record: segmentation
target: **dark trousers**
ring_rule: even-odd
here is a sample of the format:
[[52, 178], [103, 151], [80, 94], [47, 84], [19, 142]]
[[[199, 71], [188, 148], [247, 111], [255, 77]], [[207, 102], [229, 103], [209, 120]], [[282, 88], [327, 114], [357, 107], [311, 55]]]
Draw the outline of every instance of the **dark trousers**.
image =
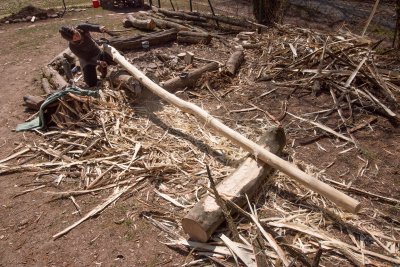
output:
[[[83, 74], [85, 83], [90, 87], [93, 87], [97, 85], [97, 84], [98, 79], [97, 78], [96, 65], [95, 65], [88, 63], [83, 66]], [[101, 52], [94, 60], [94, 61], [101, 60], [99, 61], [104, 61], [109, 65], [115, 65], [117, 64], [113, 61], [111, 55], [110, 57], [107, 53]], [[103, 72], [103, 76], [105, 76]]]
[[97, 80], [96, 66], [91, 64], [87, 64], [87, 65], [83, 67], [83, 74], [85, 83], [90, 87], [93, 87], [97, 85], [98, 78]]

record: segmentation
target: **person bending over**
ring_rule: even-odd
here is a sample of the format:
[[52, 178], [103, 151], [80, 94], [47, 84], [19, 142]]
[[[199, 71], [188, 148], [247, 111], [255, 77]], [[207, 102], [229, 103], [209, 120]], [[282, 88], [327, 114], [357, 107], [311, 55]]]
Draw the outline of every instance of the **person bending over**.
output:
[[115, 64], [112, 60], [111, 56], [104, 52], [94, 40], [90, 34], [90, 32], [107, 32], [105, 26], [83, 23], [85, 24], [80, 24], [75, 27], [69, 27], [63, 26], [59, 31], [62, 37], [68, 41], [70, 50], [79, 58], [81, 68], [83, 72], [84, 80], [88, 87], [93, 87], [97, 85], [97, 78], [96, 67], [97, 65], [103, 79], [107, 73], [107, 65], [109, 64], [113, 65]]

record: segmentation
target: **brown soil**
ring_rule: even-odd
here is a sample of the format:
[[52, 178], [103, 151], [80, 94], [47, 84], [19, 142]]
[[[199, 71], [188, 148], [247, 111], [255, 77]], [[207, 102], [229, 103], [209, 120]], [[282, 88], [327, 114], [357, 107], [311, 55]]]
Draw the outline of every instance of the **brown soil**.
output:
[[[135, 198], [130, 198], [115, 208], [104, 211], [102, 215], [95, 219], [95, 224], [90, 223], [82, 226], [78, 231], [72, 232], [66, 237], [53, 241], [51, 236], [80, 218], [79, 214], [73, 214], [75, 207], [68, 202], [62, 201], [47, 203], [48, 199], [43, 193], [35, 192], [14, 198], [14, 196], [24, 190], [24, 185], [35, 183], [30, 175], [22, 174], [11, 175], [1, 176], [0, 185], [2, 192], [0, 196], [0, 214], [2, 214], [0, 222], [0, 266], [162, 266], [170, 266], [184, 261], [184, 257], [172, 251], [158, 241], [159, 230], [139, 218], [142, 208], [134, 209], [137, 213], [133, 219], [128, 219], [129, 213], [138, 204]], [[0, 56], [0, 71], [2, 75], [0, 105], [2, 115], [0, 119], [0, 144], [1, 148], [0, 158], [4, 158], [11, 154], [18, 145], [33, 140], [40, 142], [40, 136], [29, 132], [15, 134], [14, 130], [17, 124], [21, 123], [34, 113], [26, 111], [21, 98], [26, 94], [39, 95], [43, 93], [38, 82], [41, 74], [40, 68], [52, 59], [56, 55], [66, 48], [66, 44], [59, 36], [56, 28], [50, 31], [47, 38], [40, 44], [21, 49], [17, 45], [16, 35], [22, 30], [32, 25], [23, 23], [0, 26], [1, 37], [0, 42], [1, 51]], [[60, 21], [67, 24], [76, 23], [75, 18], [81, 14], [76, 13], [67, 15]], [[37, 28], [45, 28], [54, 23], [60, 23], [59, 19], [39, 22], [34, 24]], [[85, 206], [83, 213], [88, 212], [92, 207], [90, 198], [82, 200]], [[99, 195], [95, 198], [104, 199], [105, 195]]]

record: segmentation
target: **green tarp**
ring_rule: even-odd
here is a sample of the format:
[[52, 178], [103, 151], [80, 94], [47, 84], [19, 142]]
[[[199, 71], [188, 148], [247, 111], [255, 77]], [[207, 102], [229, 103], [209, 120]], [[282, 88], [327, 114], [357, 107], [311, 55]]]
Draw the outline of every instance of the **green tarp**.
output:
[[44, 115], [44, 111], [45, 111], [47, 106], [52, 103], [56, 101], [64, 96], [69, 93], [82, 96], [87, 96], [98, 97], [99, 95], [98, 91], [96, 90], [87, 90], [81, 89], [77, 87], [67, 87], [62, 91], [56, 92], [48, 96], [41, 106], [39, 111], [39, 115], [31, 121], [19, 124], [16, 128], [16, 131], [22, 131], [38, 129], [42, 129], [46, 124]]

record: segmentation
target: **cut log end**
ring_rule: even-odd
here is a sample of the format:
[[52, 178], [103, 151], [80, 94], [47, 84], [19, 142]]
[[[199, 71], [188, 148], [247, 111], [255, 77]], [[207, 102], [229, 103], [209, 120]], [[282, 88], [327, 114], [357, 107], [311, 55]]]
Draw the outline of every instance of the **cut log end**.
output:
[[207, 241], [209, 237], [209, 233], [208, 235], [206, 231], [202, 226], [202, 225], [194, 220], [187, 218], [183, 218], [182, 221], [182, 226], [186, 234], [187, 233], [190, 237], [192, 239], [201, 242], [207, 242]]

